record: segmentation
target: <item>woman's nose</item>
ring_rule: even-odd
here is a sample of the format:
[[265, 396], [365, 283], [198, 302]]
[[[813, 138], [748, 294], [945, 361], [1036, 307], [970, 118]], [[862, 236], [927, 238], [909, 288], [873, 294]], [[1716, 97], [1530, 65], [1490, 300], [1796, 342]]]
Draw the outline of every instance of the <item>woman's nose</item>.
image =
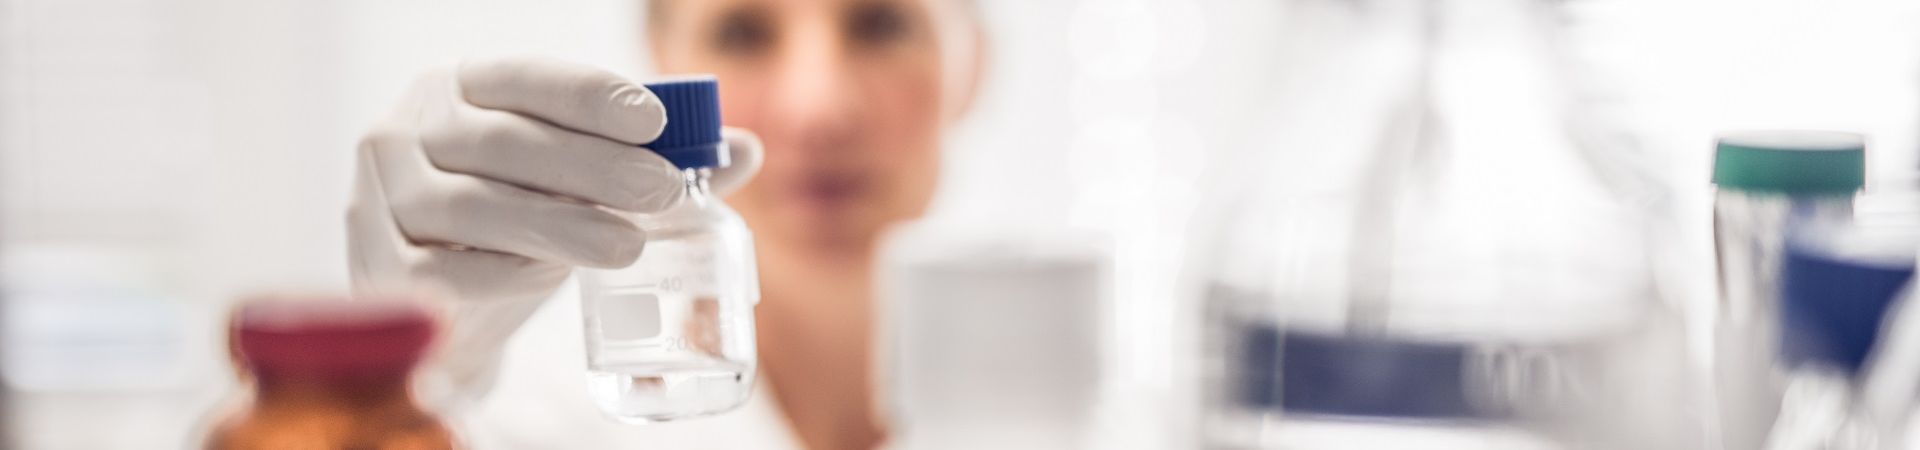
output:
[[774, 117], [771, 126], [780, 128], [799, 142], [790, 143], [814, 152], [845, 146], [859, 118], [860, 101], [851, 61], [836, 39], [827, 33], [807, 33], [807, 37], [792, 40], [786, 57], [781, 59], [774, 88], [769, 93]]

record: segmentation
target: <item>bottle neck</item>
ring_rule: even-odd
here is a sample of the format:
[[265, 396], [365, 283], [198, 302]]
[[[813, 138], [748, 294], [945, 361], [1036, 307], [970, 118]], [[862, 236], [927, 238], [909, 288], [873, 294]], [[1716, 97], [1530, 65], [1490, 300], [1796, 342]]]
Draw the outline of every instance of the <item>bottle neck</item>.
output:
[[356, 410], [414, 404], [407, 370], [385, 373], [372, 373], [347, 376], [301, 373], [260, 374], [255, 377], [255, 405], [257, 409]]
[[709, 167], [682, 168], [682, 174], [685, 184], [686, 195], [695, 198], [702, 198], [711, 197], [711, 192], [710, 179], [714, 171]]

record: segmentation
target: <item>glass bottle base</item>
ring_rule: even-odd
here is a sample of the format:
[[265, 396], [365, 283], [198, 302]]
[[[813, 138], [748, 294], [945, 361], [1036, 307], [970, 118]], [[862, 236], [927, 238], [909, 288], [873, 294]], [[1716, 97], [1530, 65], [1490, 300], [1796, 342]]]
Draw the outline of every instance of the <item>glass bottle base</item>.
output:
[[752, 387], [751, 366], [722, 360], [649, 362], [604, 365], [588, 370], [590, 393], [603, 412], [616, 421], [635, 424], [663, 422], [715, 415], [736, 409], [746, 402]]

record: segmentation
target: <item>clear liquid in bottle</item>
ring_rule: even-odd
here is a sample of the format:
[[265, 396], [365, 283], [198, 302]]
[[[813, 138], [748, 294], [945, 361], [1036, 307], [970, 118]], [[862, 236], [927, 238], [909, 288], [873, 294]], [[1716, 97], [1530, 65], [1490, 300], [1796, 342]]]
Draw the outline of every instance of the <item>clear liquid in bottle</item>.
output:
[[608, 270], [582, 269], [579, 274], [588, 366], [588, 388], [597, 405], [610, 417], [628, 423], [657, 422], [719, 414], [744, 405], [752, 389], [756, 365], [753, 309], [759, 295], [750, 233], [741, 218], [708, 190], [712, 168], [726, 165], [725, 152], [720, 141], [716, 85], [710, 78], [647, 85], [666, 103], [669, 123], [661, 137], [647, 147], [684, 169], [687, 192], [677, 205], [662, 212], [628, 216], [647, 233], [647, 243], [639, 259], [628, 267]]

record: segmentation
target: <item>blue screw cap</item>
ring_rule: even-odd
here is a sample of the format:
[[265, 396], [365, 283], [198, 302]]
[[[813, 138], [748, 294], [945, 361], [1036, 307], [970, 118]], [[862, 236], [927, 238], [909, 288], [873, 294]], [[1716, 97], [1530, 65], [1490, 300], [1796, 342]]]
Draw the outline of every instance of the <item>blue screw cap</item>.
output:
[[666, 124], [660, 136], [644, 146], [682, 169], [724, 167], [730, 164], [724, 146], [717, 83], [715, 77], [703, 75], [645, 84], [646, 88], [662, 101], [666, 112]]

